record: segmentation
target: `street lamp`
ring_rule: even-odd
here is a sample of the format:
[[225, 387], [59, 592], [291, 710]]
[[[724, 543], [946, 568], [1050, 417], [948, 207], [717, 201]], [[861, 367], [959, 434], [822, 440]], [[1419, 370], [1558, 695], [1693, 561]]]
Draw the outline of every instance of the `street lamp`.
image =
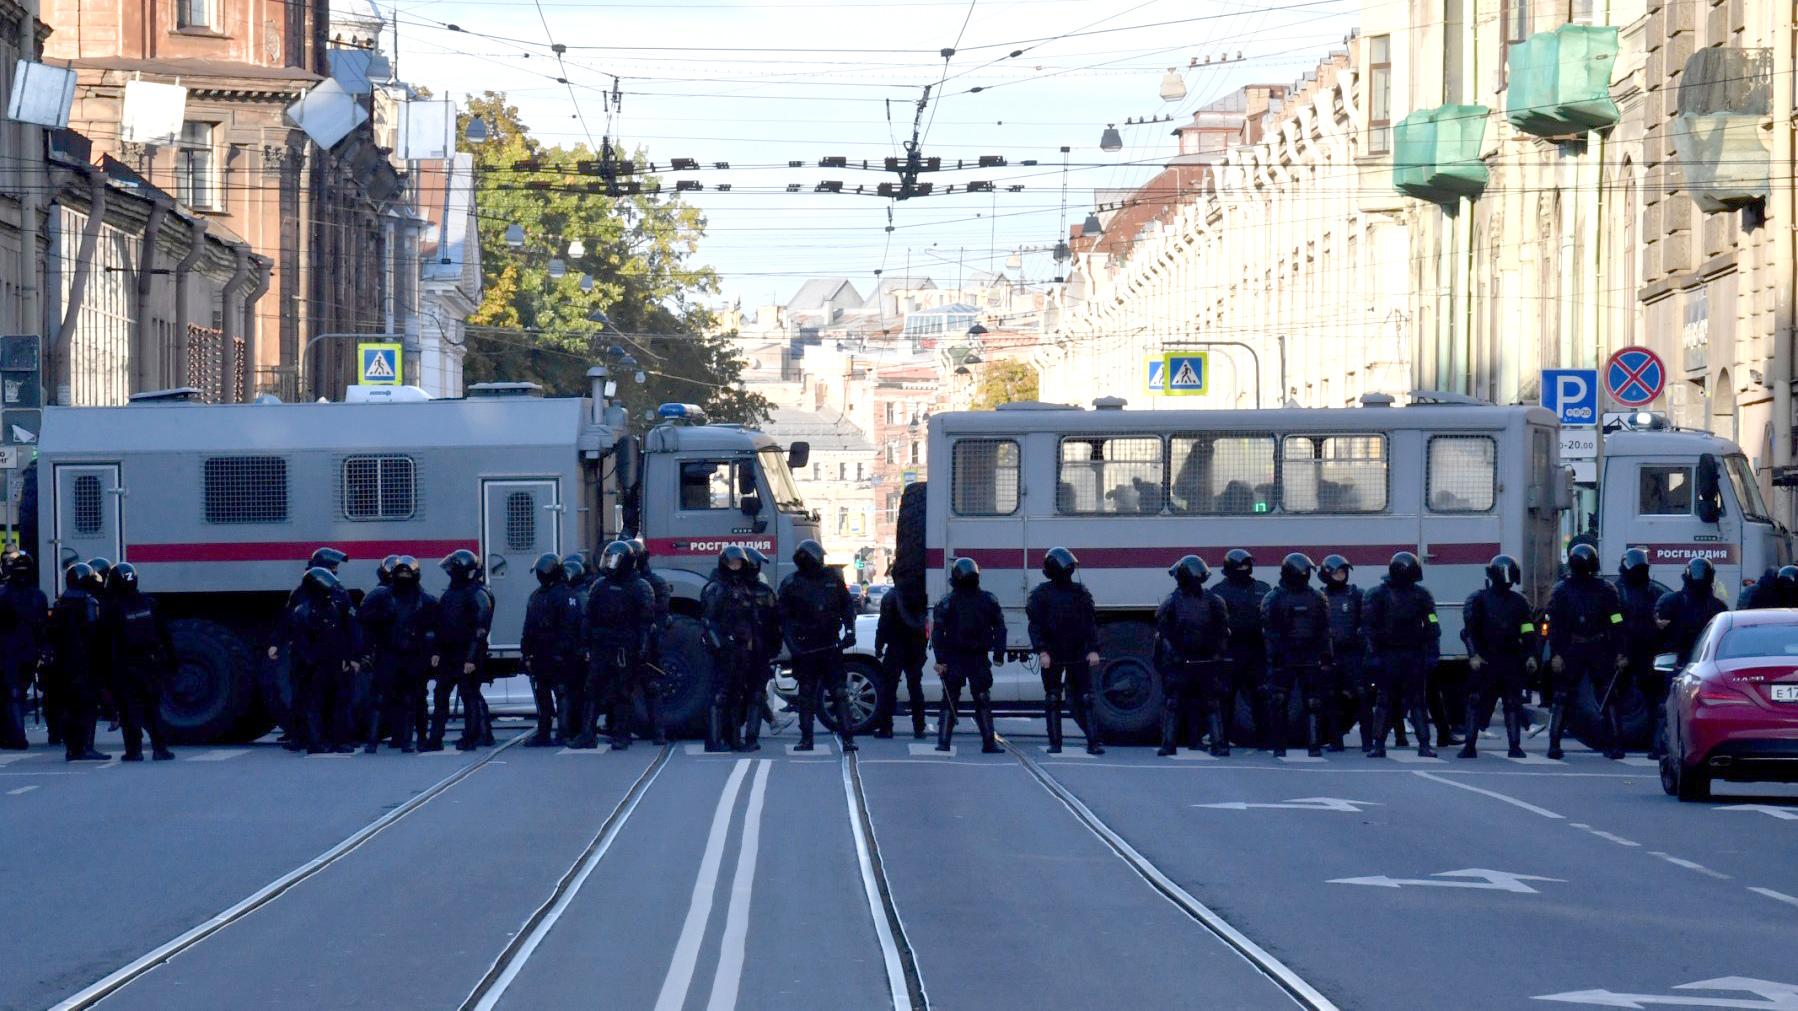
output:
[[590, 274], [582, 273], [579, 283], [580, 290], [584, 293], [591, 292], [594, 286], [594, 281]]
[[1022, 260], [1020, 252], [1014, 251], [1008, 257], [1006, 264], [1007, 269], [1012, 270], [1020, 270], [1022, 266]]
[[567, 254], [570, 258], [579, 258], [584, 256], [586, 250], [583, 241], [576, 239], [568, 243]]
[[1108, 153], [1116, 153], [1122, 149], [1123, 143], [1120, 134], [1113, 123], [1108, 123], [1102, 134], [1100, 145], [1101, 150]]
[[470, 120], [465, 129], [465, 139], [471, 144], [478, 145], [483, 144], [489, 140], [491, 134], [489, 129], [482, 118], [474, 115]]
[[514, 223], [507, 226], [504, 233], [504, 241], [510, 247], [516, 249], [523, 247], [525, 239], [524, 230], [520, 224]]
[[547, 271], [549, 276], [553, 279], [559, 279], [565, 276], [567, 272], [565, 262], [559, 258], [552, 258], [548, 264]]
[[1185, 98], [1187, 94], [1187, 89], [1182, 76], [1175, 67], [1169, 67], [1161, 82], [1159, 93], [1161, 99], [1166, 102], [1176, 102]]
[[1103, 234], [1103, 228], [1095, 212], [1089, 212], [1082, 225], [1082, 234], [1088, 236], [1097, 236]]
[[1055, 261], [1059, 262], [1066, 261], [1071, 254], [1069, 246], [1066, 241], [1058, 241], [1053, 249], [1052, 256]]

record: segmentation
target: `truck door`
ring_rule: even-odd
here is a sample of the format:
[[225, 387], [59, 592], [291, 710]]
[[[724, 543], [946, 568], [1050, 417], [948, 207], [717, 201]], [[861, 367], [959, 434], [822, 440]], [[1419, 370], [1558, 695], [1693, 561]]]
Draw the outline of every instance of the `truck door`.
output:
[[523, 618], [528, 599], [537, 586], [532, 567], [537, 557], [546, 552], [560, 553], [561, 504], [557, 479], [492, 479], [483, 481], [482, 553], [488, 586], [496, 598], [496, 613], [490, 647], [503, 650], [518, 650]]
[[757, 481], [755, 459], [749, 455], [726, 455], [684, 458], [677, 460], [672, 518], [667, 529], [677, 540], [695, 545], [689, 549], [702, 573], [711, 571], [706, 556], [715, 556], [725, 543], [756, 544], [766, 553], [773, 554], [772, 543], [776, 534], [774, 505], [766, 500]]
[[120, 482], [120, 465], [115, 463], [55, 465], [54, 543], [57, 572], [76, 561], [100, 557], [115, 561], [124, 561], [122, 530], [122, 488]]
[[1607, 560], [1615, 559], [1627, 547], [1642, 547], [1649, 553], [1652, 578], [1668, 586], [1679, 586], [1682, 567], [1693, 557], [1708, 557], [1717, 568], [1716, 590], [1732, 606], [1739, 598], [1744, 579], [1758, 578], [1762, 573], [1742, 571], [1738, 550], [1741, 534], [1741, 512], [1727, 502], [1714, 523], [1705, 521], [1698, 506], [1696, 463], [1692, 458], [1615, 457], [1605, 460], [1602, 511], [1609, 523], [1601, 528]]
[[[1466, 595], [1484, 584], [1484, 565], [1501, 548], [1499, 463], [1501, 450], [1498, 433], [1454, 433], [1428, 436], [1425, 440], [1425, 493], [1420, 525], [1420, 556], [1440, 615], [1442, 651], [1447, 657], [1466, 654], [1460, 638], [1462, 603]], [[1523, 452], [1522, 446], [1509, 446], [1509, 452]]]

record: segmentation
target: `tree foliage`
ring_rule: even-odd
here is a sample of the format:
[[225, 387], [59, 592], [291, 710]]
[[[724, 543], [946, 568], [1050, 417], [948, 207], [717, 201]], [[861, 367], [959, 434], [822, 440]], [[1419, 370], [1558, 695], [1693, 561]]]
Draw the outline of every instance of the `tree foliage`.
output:
[[971, 404], [973, 410], [991, 410], [1002, 404], [1036, 400], [1039, 394], [1039, 378], [1037, 372], [1026, 363], [1014, 361], [1001, 361], [987, 366], [983, 371]]
[[[578, 395], [587, 391], [586, 370], [594, 364], [612, 364], [621, 400], [637, 412], [665, 402], [696, 403], [718, 420], [752, 422], [764, 419], [770, 406], [764, 398], [740, 388], [741, 361], [729, 336], [706, 336], [715, 321], [699, 299], [718, 291], [716, 273], [692, 262], [706, 222], [698, 209], [644, 185], [643, 193], [609, 196], [599, 176], [580, 172], [579, 163], [601, 157], [585, 145], [546, 146], [533, 137], [503, 93], [489, 91], [468, 101], [468, 114], [483, 118], [490, 136], [484, 144], [466, 146], [474, 157], [484, 300], [468, 321], [467, 381], [530, 380], [556, 395]], [[524, 229], [524, 245], [513, 249], [504, 234], [513, 223]], [[562, 277], [551, 277], [552, 258], [566, 264]], [[621, 354], [633, 357], [639, 366], [618, 368]], [[582, 275], [592, 278], [591, 290], [582, 291]], [[640, 387], [633, 380], [639, 369], [646, 379]], [[625, 156], [645, 162], [641, 151]]]

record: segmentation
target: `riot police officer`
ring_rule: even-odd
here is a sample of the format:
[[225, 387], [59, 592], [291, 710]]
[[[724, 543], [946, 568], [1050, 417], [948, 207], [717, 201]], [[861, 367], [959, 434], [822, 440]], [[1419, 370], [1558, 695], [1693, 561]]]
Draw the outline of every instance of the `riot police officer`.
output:
[[771, 641], [778, 641], [779, 628], [769, 626], [769, 610], [761, 597], [770, 591], [756, 576], [744, 548], [732, 544], [721, 550], [714, 575], [702, 592], [702, 621], [706, 642], [712, 653], [716, 675], [713, 697], [708, 708], [706, 751], [758, 750], [755, 739], [760, 717], [750, 719], [744, 705], [766, 681], [765, 659]]
[[0, 750], [25, 750], [28, 746], [24, 720], [25, 703], [47, 652], [47, 625], [50, 607], [48, 600], [38, 585], [38, 569], [30, 553], [21, 551], [7, 554], [4, 582], [0, 587]]
[[1372, 711], [1374, 744], [1369, 757], [1384, 758], [1387, 720], [1401, 721], [1409, 713], [1417, 739], [1417, 752], [1420, 757], [1435, 757], [1430, 741], [1428, 708], [1423, 698], [1428, 674], [1439, 661], [1440, 630], [1433, 597], [1421, 584], [1422, 566], [1413, 552], [1403, 551], [1394, 554], [1382, 583], [1365, 596], [1364, 619], [1373, 665], [1371, 677], [1379, 687], [1379, 700]]
[[341, 600], [343, 586], [331, 571], [321, 566], [309, 570], [302, 581], [300, 596], [285, 622], [299, 738], [308, 754], [351, 751], [348, 680], [358, 652], [356, 630]]
[[1522, 695], [1527, 675], [1536, 671], [1538, 638], [1530, 603], [1514, 588], [1521, 580], [1520, 565], [1510, 555], [1496, 555], [1486, 567], [1486, 587], [1469, 595], [1463, 605], [1464, 626], [1461, 635], [1470, 655], [1464, 744], [1457, 757], [1477, 758], [1478, 724], [1494, 699], [1502, 705], [1510, 758], [1526, 757], [1521, 747]]
[[1751, 610], [1798, 607], [1798, 566], [1789, 565], [1776, 569], [1770, 566], [1765, 570], [1760, 578], [1746, 588], [1738, 600], [1738, 610]]
[[649, 552], [642, 538], [632, 538], [627, 542], [630, 547], [636, 574], [650, 585], [655, 603], [654, 614], [648, 647], [641, 661], [643, 668], [635, 677], [642, 686], [646, 718], [652, 734], [652, 743], [659, 745], [667, 743], [659, 713], [663, 682], [661, 664], [661, 638], [672, 625], [672, 588], [668, 581], [651, 569]]
[[91, 566], [77, 561], [64, 571], [65, 590], [50, 610], [48, 633], [52, 656], [47, 684], [54, 687], [54, 718], [69, 761], [102, 761], [111, 757], [94, 749], [94, 737], [99, 701], [96, 658], [104, 647], [100, 633], [100, 603], [91, 592], [94, 575]]
[[391, 586], [393, 569], [402, 557], [398, 554], [390, 554], [383, 559], [376, 570], [377, 588]]
[[997, 598], [979, 587], [979, 567], [972, 558], [956, 558], [950, 567], [951, 590], [935, 607], [931, 642], [937, 661], [934, 669], [943, 682], [943, 705], [938, 724], [937, 751], [950, 752], [953, 729], [963, 687], [970, 688], [974, 709], [974, 719], [982, 740], [982, 753], [992, 754], [1003, 752], [996, 739], [990, 693], [993, 682], [991, 663], [1003, 663], [1007, 637], [1006, 624]]
[[817, 541], [809, 539], [800, 543], [793, 556], [796, 570], [782, 581], [778, 594], [783, 634], [798, 685], [801, 739], [795, 751], [813, 750], [813, 720], [820, 691], [830, 695], [844, 752], [856, 750], [846, 691], [842, 650], [854, 645], [854, 608], [841, 572], [824, 566], [824, 550]]
[[556, 731], [558, 697], [563, 695], [570, 668], [578, 661], [581, 645], [582, 605], [578, 591], [569, 585], [562, 560], [551, 552], [539, 556], [532, 568], [540, 585], [528, 599], [521, 636], [521, 652], [530, 678], [536, 710], [537, 730], [526, 743], [526, 747], [540, 747], [563, 743]]
[[[1729, 608], [1714, 592], [1715, 568], [1706, 558], [1692, 558], [1682, 574], [1682, 588], [1662, 594], [1655, 606], [1656, 627], [1661, 631], [1664, 648], [1676, 655], [1676, 667], [1687, 664], [1699, 636], [1712, 618]], [[1647, 683], [1641, 688], [1654, 719], [1650, 757], [1659, 759], [1665, 752], [1665, 703], [1670, 683], [1670, 674], [1656, 673], [1650, 664]]]
[[579, 738], [586, 699], [586, 684], [588, 668], [584, 627], [587, 592], [590, 576], [587, 566], [578, 554], [569, 554], [561, 560], [564, 583], [575, 598], [578, 612], [574, 630], [575, 646], [556, 688], [556, 703], [559, 720], [558, 735], [566, 745], [571, 745]]
[[568, 577], [569, 584], [583, 593], [597, 576], [597, 569], [586, 554], [581, 552], [571, 552], [563, 556], [562, 561], [566, 574], [570, 565], [579, 566], [579, 571]]
[[904, 587], [894, 586], [881, 600], [874, 647], [876, 660], [880, 665], [883, 689], [873, 734], [878, 738], [893, 737], [893, 720], [901, 676], [907, 688], [910, 705], [913, 739], [923, 739], [926, 733], [925, 704], [922, 683], [922, 674], [927, 652], [927, 598], [921, 585], [908, 585]]
[[166, 623], [153, 598], [141, 592], [135, 566], [121, 562], [110, 569], [108, 599], [101, 612], [114, 676], [114, 692], [123, 732], [124, 761], [143, 761], [142, 744], [146, 729], [155, 761], [172, 760], [175, 754], [166, 747], [166, 733], [160, 713], [161, 685], [176, 656]]
[[[1073, 579], [1079, 564], [1073, 553], [1064, 547], [1053, 547], [1045, 556], [1040, 569], [1045, 579], [1030, 592], [1026, 606], [1029, 640], [1037, 658], [1044, 688], [1049, 753], [1060, 753], [1062, 746], [1061, 706], [1065, 696], [1087, 741], [1086, 750], [1089, 754], [1103, 754], [1098, 714], [1095, 709], [1092, 682], [1093, 671], [1100, 662], [1095, 604], [1089, 590]], [[939, 724], [951, 716], [946, 710], [939, 718]]]
[[[281, 645], [290, 637], [285, 623], [306, 594], [305, 576], [313, 569], [321, 567], [335, 576], [343, 563], [349, 560], [347, 554], [333, 547], [321, 546], [312, 552], [299, 582], [291, 592], [278, 620], [267, 651], [268, 660], [278, 660]], [[282, 740], [291, 751], [303, 748], [303, 710], [307, 702], [300, 696], [301, 688], [292, 677], [291, 663], [284, 668], [276, 667], [277, 676], [271, 687], [279, 699], [270, 700], [271, 707], [285, 708], [289, 715]], [[333, 594], [346, 622], [353, 616], [354, 603], [340, 582]], [[278, 701], [285, 701], [285, 707], [275, 707]]]
[[[1219, 706], [1225, 687], [1217, 668], [1228, 637], [1228, 608], [1221, 598], [1205, 589], [1211, 570], [1198, 555], [1185, 555], [1168, 570], [1177, 586], [1157, 609], [1155, 657], [1162, 677], [1164, 702], [1161, 744], [1157, 754], [1164, 757], [1176, 754], [1181, 721], [1202, 717], [1208, 726], [1212, 755], [1221, 756], [1229, 754]], [[1190, 739], [1198, 738], [1198, 727], [1189, 730]]]
[[1261, 620], [1269, 653], [1269, 666], [1266, 690], [1274, 755], [1283, 758], [1286, 751], [1289, 708], [1292, 695], [1301, 696], [1306, 717], [1307, 755], [1314, 757], [1321, 755], [1320, 723], [1323, 705], [1323, 673], [1331, 668], [1330, 637], [1326, 602], [1321, 593], [1309, 585], [1315, 566], [1308, 556], [1296, 552], [1287, 555], [1282, 562], [1278, 585], [1263, 599]]
[[1574, 544], [1567, 555], [1568, 575], [1553, 588], [1547, 610], [1550, 652], [1551, 712], [1548, 758], [1560, 760], [1568, 706], [1580, 682], [1590, 680], [1596, 697], [1602, 701], [1613, 741], [1616, 735], [1613, 687], [1624, 665], [1622, 604], [1616, 589], [1599, 575], [1600, 562], [1595, 548], [1588, 544]]
[[1622, 624], [1624, 671], [1608, 693], [1605, 718], [1608, 732], [1607, 755], [1614, 759], [1623, 758], [1620, 736], [1619, 699], [1623, 692], [1634, 686], [1652, 703], [1651, 686], [1654, 680], [1653, 667], [1661, 636], [1656, 620], [1656, 607], [1661, 595], [1650, 578], [1650, 562], [1647, 552], [1640, 548], [1630, 548], [1621, 556], [1617, 588], [1624, 620]]
[[797, 718], [791, 715], [783, 721], [777, 719], [768, 700], [767, 686], [774, 662], [784, 645], [778, 597], [763, 574], [771, 559], [753, 546], [746, 549], [748, 565], [747, 578], [754, 584], [758, 627], [771, 630], [759, 640], [763, 647], [752, 670], [748, 672], [743, 702], [744, 750], [758, 750], [757, 739], [760, 725], [765, 722], [773, 733], [777, 733]]
[[450, 692], [453, 687], [461, 699], [463, 711], [463, 733], [456, 743], [457, 750], [471, 750], [481, 745], [487, 733], [485, 705], [481, 690], [488, 638], [493, 618], [492, 598], [480, 582], [481, 562], [471, 550], [460, 549], [445, 557], [439, 565], [449, 576], [449, 585], [439, 600], [437, 628], [432, 663], [435, 680], [429, 741], [424, 750], [441, 750], [447, 726]]
[[414, 733], [422, 746], [428, 737], [426, 691], [438, 620], [438, 598], [422, 590], [419, 564], [413, 556], [399, 555], [391, 565], [383, 563], [388, 582], [369, 593], [358, 613], [371, 656], [372, 694], [365, 751], [375, 753], [383, 725], [388, 730], [391, 746], [405, 753], [414, 753]]
[[1268, 731], [1268, 715], [1260, 689], [1265, 675], [1266, 657], [1260, 605], [1271, 589], [1266, 582], [1253, 578], [1254, 559], [1247, 549], [1235, 548], [1226, 553], [1223, 566], [1224, 578], [1215, 592], [1227, 605], [1231, 633], [1225, 652], [1228, 687], [1222, 699], [1222, 720], [1226, 735], [1234, 737], [1233, 725], [1238, 697], [1246, 695], [1249, 699], [1253, 728], [1250, 744], [1259, 744]]
[[1374, 699], [1364, 674], [1365, 639], [1362, 624], [1364, 598], [1361, 589], [1351, 584], [1352, 566], [1342, 554], [1330, 554], [1321, 563], [1318, 576], [1326, 604], [1331, 643], [1332, 666], [1324, 687], [1325, 697], [1326, 751], [1342, 751], [1347, 722], [1353, 720], [1359, 723], [1362, 753], [1371, 750], [1371, 711]]
[[573, 747], [590, 748], [597, 747], [597, 713], [602, 704], [609, 709], [608, 726], [614, 751], [629, 748], [635, 701], [642, 691], [637, 679], [649, 643], [655, 614], [654, 590], [637, 575], [629, 543], [618, 539], [607, 546], [599, 560], [600, 576], [589, 588], [582, 632], [590, 654], [581, 735]]

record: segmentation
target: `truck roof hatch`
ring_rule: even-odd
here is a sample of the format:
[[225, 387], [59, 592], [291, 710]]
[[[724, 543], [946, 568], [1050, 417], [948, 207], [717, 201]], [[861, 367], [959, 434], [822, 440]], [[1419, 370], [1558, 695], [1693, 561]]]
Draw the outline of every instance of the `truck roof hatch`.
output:
[[204, 394], [199, 389], [192, 387], [178, 387], [167, 389], [147, 391], [131, 395], [127, 403], [133, 405], [147, 405], [181, 403], [204, 403]]
[[542, 386], [532, 382], [519, 381], [515, 382], [490, 382], [473, 384], [468, 387], [466, 395], [470, 398], [496, 398], [521, 397], [542, 398], [544, 394]]

